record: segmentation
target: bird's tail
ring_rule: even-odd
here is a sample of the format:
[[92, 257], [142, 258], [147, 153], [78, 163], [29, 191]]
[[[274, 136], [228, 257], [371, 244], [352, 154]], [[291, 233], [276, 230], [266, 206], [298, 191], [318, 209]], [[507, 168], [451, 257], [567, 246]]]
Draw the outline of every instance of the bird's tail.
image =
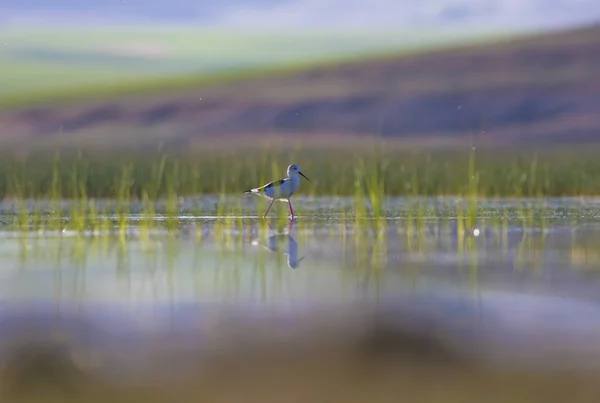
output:
[[254, 193], [254, 190], [256, 189], [250, 189], [245, 191], [244, 190], [243, 194], [249, 194]]

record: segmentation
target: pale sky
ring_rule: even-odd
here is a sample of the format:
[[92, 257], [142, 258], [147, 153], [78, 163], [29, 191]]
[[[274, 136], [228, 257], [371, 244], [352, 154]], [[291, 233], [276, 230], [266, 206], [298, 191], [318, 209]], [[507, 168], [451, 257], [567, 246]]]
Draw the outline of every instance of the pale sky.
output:
[[505, 26], [569, 25], [596, 21], [600, 20], [600, 0], [496, 0], [492, 1], [468, 0], [290, 0], [273, 7], [254, 7], [250, 1], [246, 6], [237, 6], [222, 14], [220, 19], [214, 22], [219, 25], [259, 27], [264, 25], [280, 27], [311, 27], [334, 26], [353, 28], [374, 28], [380, 26], [406, 25], [411, 26], [434, 26], [445, 23], [449, 23], [482, 26], [490, 25]]
[[71, 0], [0, 0], [0, 20], [6, 23], [20, 23], [24, 22], [46, 24], [53, 21], [87, 24], [93, 21], [101, 23], [132, 23], [136, 22], [169, 24], [203, 22], [199, 24], [226, 28], [297, 29], [337, 29], [354, 28], [365, 29], [384, 28], [433, 27], [451, 24], [467, 27], [500, 28], [520, 27], [526, 28], [574, 25], [600, 21], [600, 0], [220, 0], [198, 2], [194, 0], [108, 0], [87, 2]]

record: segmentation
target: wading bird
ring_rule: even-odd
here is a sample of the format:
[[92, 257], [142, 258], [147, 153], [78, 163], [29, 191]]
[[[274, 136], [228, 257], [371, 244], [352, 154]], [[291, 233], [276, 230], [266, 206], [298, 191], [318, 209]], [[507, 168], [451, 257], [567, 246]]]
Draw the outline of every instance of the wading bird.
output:
[[300, 171], [300, 166], [296, 164], [292, 164], [287, 169], [288, 178], [273, 181], [263, 186], [245, 191], [244, 194], [254, 194], [259, 195], [271, 200], [271, 202], [263, 217], [266, 217], [274, 201], [287, 201], [289, 206], [292, 220], [294, 217], [294, 213], [290, 198], [298, 190], [300, 183], [299, 174], [310, 182], [310, 180]]

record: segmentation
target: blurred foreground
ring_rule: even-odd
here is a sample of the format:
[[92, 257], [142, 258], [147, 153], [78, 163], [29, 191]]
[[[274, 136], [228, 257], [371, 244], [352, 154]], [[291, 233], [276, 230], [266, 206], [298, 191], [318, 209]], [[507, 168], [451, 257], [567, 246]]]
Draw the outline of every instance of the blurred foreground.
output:
[[[419, 319], [413, 317], [412, 326], [392, 326], [393, 321], [410, 323], [401, 309], [381, 315], [366, 315], [359, 310], [331, 311], [324, 309], [317, 313], [276, 320], [249, 318], [240, 313], [235, 319], [212, 312], [212, 326], [202, 331], [188, 332], [184, 341], [180, 330], [165, 328], [147, 332], [144, 337], [106, 348], [93, 343], [94, 338], [110, 339], [119, 344], [118, 337], [110, 335], [111, 328], [94, 327], [76, 315], [59, 315], [45, 308], [46, 315], [14, 321], [3, 320], [2, 372], [0, 376], [3, 400], [12, 401], [43, 402], [103, 402], [109, 399], [118, 402], [169, 402], [173, 401], [232, 402], [246, 401], [265, 402], [398, 402], [506, 402], [592, 402], [600, 398], [597, 371], [545, 370], [494, 366], [458, 355], [444, 343], [442, 335], [448, 332], [447, 327], [426, 321], [428, 310], [423, 308]], [[106, 364], [128, 360], [132, 367], [127, 371]], [[454, 325], [467, 333], [472, 324]], [[190, 324], [194, 322], [194, 315], [189, 315]]]

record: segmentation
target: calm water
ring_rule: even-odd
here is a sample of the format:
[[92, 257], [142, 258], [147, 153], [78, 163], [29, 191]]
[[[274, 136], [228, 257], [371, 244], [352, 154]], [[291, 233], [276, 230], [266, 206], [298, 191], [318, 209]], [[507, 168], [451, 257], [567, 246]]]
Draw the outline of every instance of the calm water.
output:
[[[82, 233], [67, 231], [22, 232], [11, 226], [15, 205], [6, 202], [2, 207], [4, 227], [0, 231], [0, 299], [0, 332], [19, 338], [19, 329], [48, 329], [59, 321], [77, 344], [113, 352], [111, 369], [147, 366], [147, 361], [131, 359], [141, 340], [169, 339], [174, 344], [201, 340], [204, 347], [239, 324], [245, 329], [235, 340], [273, 335], [296, 325], [292, 334], [310, 334], [311, 325], [299, 331], [300, 323], [316, 322], [351, 328], [374, 315], [390, 326], [397, 326], [423, 336], [442, 334], [452, 350], [462, 356], [489, 359], [499, 363], [531, 365], [544, 369], [562, 367], [591, 368], [600, 362], [600, 240], [600, 199], [509, 200], [481, 202], [473, 225], [459, 225], [455, 199], [388, 199], [386, 219], [356, 218], [342, 211], [353, 206], [351, 199], [297, 199], [298, 218], [292, 223], [284, 217], [264, 220], [255, 215], [264, 206], [253, 199], [244, 202], [242, 215], [216, 215], [224, 201], [209, 198], [180, 202], [181, 217], [171, 221], [158, 214], [151, 229], [143, 216], [136, 215], [121, 237], [111, 225], [108, 232]], [[202, 213], [193, 215], [200, 204]], [[179, 369], [185, 368], [179, 356]]]

